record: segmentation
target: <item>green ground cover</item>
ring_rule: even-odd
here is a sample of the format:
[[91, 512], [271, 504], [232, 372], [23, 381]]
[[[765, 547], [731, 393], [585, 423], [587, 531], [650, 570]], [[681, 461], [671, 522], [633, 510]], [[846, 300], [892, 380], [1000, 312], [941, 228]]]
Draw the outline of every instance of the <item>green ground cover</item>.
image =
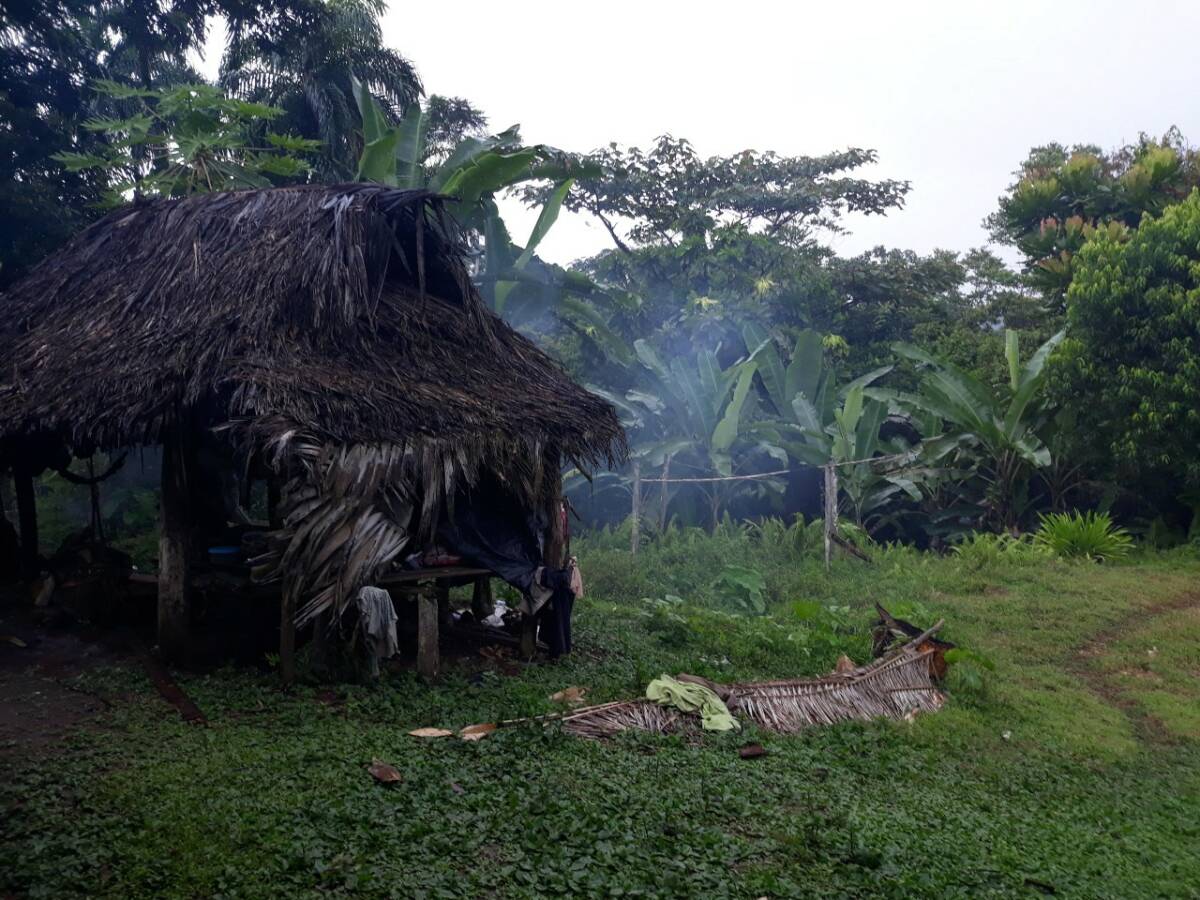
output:
[[[112, 709], [50, 752], [31, 757], [12, 747], [0, 754], [0, 891], [33, 896], [181, 897], [366, 896], [428, 897], [637, 896], [969, 896], [1200, 897], [1200, 603], [1200, 560], [1185, 554], [1141, 555], [1123, 566], [1016, 558], [979, 562], [877, 548], [875, 565], [841, 560], [828, 576], [797, 530], [766, 533], [726, 529], [715, 538], [680, 531], [645, 549], [633, 565], [621, 535], [595, 537], [579, 546], [590, 596], [577, 608], [577, 652], [567, 660], [504, 673], [488, 660], [459, 663], [431, 688], [407, 673], [388, 675], [380, 685], [279, 690], [271, 674], [231, 668], [180, 680], [211, 721], [208, 727], [186, 726], [133, 668], [89, 672], [77, 686], [105, 695]], [[692, 740], [638, 735], [598, 744], [533, 726], [505, 729], [477, 743], [418, 740], [405, 733], [422, 725], [452, 727], [548, 711], [552, 691], [581, 684], [594, 702], [637, 694], [660, 672], [688, 671], [727, 681], [821, 673], [843, 652], [864, 660], [874, 599], [921, 623], [945, 616], [947, 636], [995, 663], [951, 673], [948, 707], [913, 723], [846, 724], [791, 737], [757, 733]], [[399, 768], [403, 784], [381, 787], [364, 770], [374, 757]], [[762, 742], [767, 756], [743, 761], [735, 749], [749, 739]]]

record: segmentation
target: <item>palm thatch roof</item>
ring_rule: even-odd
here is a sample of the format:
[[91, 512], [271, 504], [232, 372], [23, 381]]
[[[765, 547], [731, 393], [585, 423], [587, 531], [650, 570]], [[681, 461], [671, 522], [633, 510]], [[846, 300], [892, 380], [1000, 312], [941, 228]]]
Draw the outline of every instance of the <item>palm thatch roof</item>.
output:
[[92, 225], [0, 297], [0, 438], [50, 433], [77, 447], [158, 443], [185, 409], [199, 427], [228, 426], [260, 443], [301, 434], [328, 444], [437, 444], [473, 458], [522, 456], [551, 447], [581, 463], [610, 461], [624, 451], [624, 436], [612, 407], [572, 382], [557, 364], [489, 311], [470, 285], [456, 236], [435, 195], [356, 183], [220, 193], [133, 205]]
[[279, 580], [301, 623], [326, 609], [342, 610], [359, 588], [382, 577], [418, 531], [429, 533], [445, 503], [487, 469], [536, 509], [555, 495], [560, 461], [614, 464], [626, 451], [624, 434], [611, 405], [575, 384], [556, 363], [487, 309], [470, 283], [456, 235], [436, 195], [356, 183], [223, 193], [133, 205], [95, 223], [0, 297], [0, 448], [62, 442], [81, 453], [215, 430], [288, 477], [281, 504], [283, 522], [254, 566], [259, 580]]

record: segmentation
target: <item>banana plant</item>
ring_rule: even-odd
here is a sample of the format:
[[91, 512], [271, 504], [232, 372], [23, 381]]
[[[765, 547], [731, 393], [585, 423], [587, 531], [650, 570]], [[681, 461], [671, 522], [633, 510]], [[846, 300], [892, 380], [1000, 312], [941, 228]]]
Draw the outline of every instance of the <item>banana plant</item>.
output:
[[[714, 351], [702, 348], [693, 359], [675, 358], [667, 365], [650, 343], [639, 338], [629, 349], [598, 320], [598, 333], [605, 335], [602, 346], [614, 362], [623, 362], [630, 387], [622, 393], [595, 387], [589, 388], [614, 403], [634, 437], [633, 457], [646, 469], [658, 471], [668, 478], [674, 466], [686, 465], [686, 472], [702, 477], [717, 478], [740, 474], [751, 457], [768, 455], [786, 464], [786, 453], [762, 440], [748, 441], [743, 424], [758, 363], [747, 356], [723, 369]], [[716, 481], [696, 482], [696, 487], [706, 498], [712, 524], [719, 522], [722, 509], [737, 490], [754, 487], [745, 483]], [[664, 482], [660, 507], [663, 520], [671, 492]], [[772, 484], [756, 484], [760, 489], [782, 488], [782, 483]]]
[[902, 472], [894, 459], [887, 469], [867, 461], [881, 454], [913, 457], [912, 450], [900, 437], [884, 442], [879, 431], [889, 412], [888, 402], [868, 396], [869, 386], [892, 370], [892, 366], [881, 367], [838, 387], [834, 371], [824, 364], [822, 335], [807, 329], [799, 334], [788, 365], [784, 365], [770, 333], [756, 322], [743, 327], [743, 339], [755, 362], [768, 398], [779, 419], [754, 424], [749, 431], [782, 446], [791, 458], [818, 467], [837, 463], [842, 507], [861, 526], [870, 529], [880, 522], [891, 503], [903, 495], [919, 500], [921, 495], [916, 482], [921, 473]]
[[[523, 145], [517, 125], [493, 136], [464, 138], [444, 161], [430, 171], [425, 164], [428, 153], [428, 122], [426, 112], [414, 102], [397, 125], [392, 126], [367, 87], [355, 81], [355, 94], [362, 120], [364, 144], [356, 178], [410, 189], [424, 188], [451, 198], [451, 211], [467, 232], [483, 237], [484, 251], [475, 281], [494, 311], [502, 315], [514, 294], [523, 289], [559, 294], [572, 288], [571, 281], [535, 259], [534, 252], [556, 221], [577, 176], [599, 174], [594, 165], [580, 163], [573, 156], [545, 145]], [[550, 180], [555, 185], [523, 247], [513, 243], [494, 198], [505, 190], [529, 180]]]
[[918, 454], [899, 436], [886, 441], [881, 438], [880, 430], [888, 415], [889, 405], [881, 400], [866, 397], [864, 385], [856, 384], [850, 388], [841, 404], [832, 410], [832, 422], [822, 423], [815, 409], [801, 402], [804, 442], [791, 449], [802, 461], [815, 466], [836, 465], [841, 494], [840, 505], [855, 522], [869, 531], [874, 529], [886, 515], [891, 504], [905, 495], [916, 502], [923, 498], [917, 484], [922, 474], [907, 470]]
[[1021, 363], [1017, 331], [1008, 330], [1005, 337], [1009, 379], [1006, 389], [994, 390], [947, 361], [905, 342], [893, 345], [894, 352], [923, 366], [925, 371], [917, 393], [894, 395], [898, 402], [924, 414], [929, 423], [924, 444], [929, 454], [945, 454], [948, 450], [971, 457], [973, 476], [984, 483], [983, 495], [978, 504], [984, 522], [1008, 530], [1016, 530], [1028, 499], [1028, 484], [1030, 472], [1047, 469], [1052, 463], [1050, 449], [1037, 433], [1051, 413], [1042, 392], [1046, 377], [1046, 362], [1065, 335], [1061, 331], [1045, 342], [1027, 361]]

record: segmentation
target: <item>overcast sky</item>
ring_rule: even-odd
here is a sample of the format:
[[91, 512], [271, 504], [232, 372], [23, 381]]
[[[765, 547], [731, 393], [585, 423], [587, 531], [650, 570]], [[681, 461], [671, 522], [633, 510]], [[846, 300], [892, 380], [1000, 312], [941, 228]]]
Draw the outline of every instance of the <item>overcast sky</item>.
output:
[[[912, 181], [907, 207], [884, 217], [856, 217], [848, 222], [851, 234], [832, 239], [839, 252], [850, 255], [879, 244], [925, 251], [941, 247], [960, 251], [987, 241], [981, 224], [1031, 146], [1052, 141], [1096, 143], [1107, 148], [1177, 124], [1193, 142], [1200, 141], [1200, 106], [1196, 98], [1200, 17], [1198, 0], [990, 2], [699, 2], [611, 1], [599, 4], [514, 0], [504, 3], [467, 1], [450, 4], [393, 3], [383, 23], [387, 42], [415, 62], [428, 92], [465, 97], [486, 112], [495, 130], [519, 122], [525, 139], [583, 152], [611, 142], [645, 146], [663, 132], [688, 138], [703, 155], [733, 153], [746, 148], [815, 155], [850, 146], [876, 149], [880, 159], [868, 174]], [[539, 249], [539, 255], [563, 264], [609, 245], [599, 224], [565, 214]], [[507, 214], [515, 240], [522, 241], [534, 218], [518, 206]]]

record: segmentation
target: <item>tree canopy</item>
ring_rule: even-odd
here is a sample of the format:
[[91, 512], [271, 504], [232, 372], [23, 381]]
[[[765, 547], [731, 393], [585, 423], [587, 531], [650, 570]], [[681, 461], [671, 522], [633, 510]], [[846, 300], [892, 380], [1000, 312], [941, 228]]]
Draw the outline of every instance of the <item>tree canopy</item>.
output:
[[1058, 366], [1061, 393], [1078, 418], [1078, 452], [1086, 453], [1099, 469], [1164, 501], [1188, 494], [1190, 506], [1200, 505], [1200, 344], [1200, 192], [1194, 192], [1182, 203], [1166, 208], [1160, 217], [1146, 217], [1126, 241], [1101, 231], [1080, 249], [1067, 299], [1069, 331]]

